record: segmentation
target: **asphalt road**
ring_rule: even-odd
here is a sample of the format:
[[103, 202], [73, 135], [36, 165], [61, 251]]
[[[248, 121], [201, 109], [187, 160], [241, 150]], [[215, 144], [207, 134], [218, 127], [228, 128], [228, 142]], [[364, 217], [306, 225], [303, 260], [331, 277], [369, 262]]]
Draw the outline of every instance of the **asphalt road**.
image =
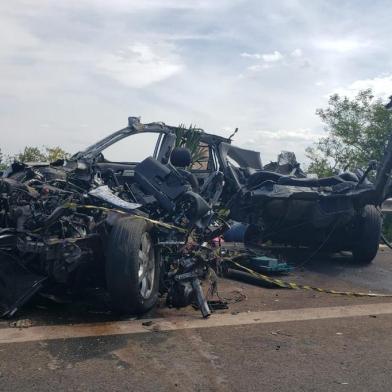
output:
[[[189, 308], [178, 310], [160, 307], [142, 320], [117, 320], [106, 310], [96, 306], [35, 304], [19, 313], [15, 319], [0, 322], [0, 391], [268, 391], [390, 391], [392, 387], [392, 340], [390, 336], [392, 317], [392, 298], [338, 296], [312, 291], [287, 290], [266, 288], [249, 281], [224, 280], [220, 281], [220, 296], [235, 298], [239, 292], [246, 295], [246, 300], [231, 305], [228, 310], [216, 312], [208, 321], [200, 319], [199, 313]], [[320, 287], [341, 290], [392, 293], [392, 253], [383, 247], [374, 263], [367, 267], [354, 267], [347, 255], [338, 255], [332, 258], [319, 256], [288, 276], [288, 280]], [[293, 254], [290, 260], [300, 266], [307, 254]]]

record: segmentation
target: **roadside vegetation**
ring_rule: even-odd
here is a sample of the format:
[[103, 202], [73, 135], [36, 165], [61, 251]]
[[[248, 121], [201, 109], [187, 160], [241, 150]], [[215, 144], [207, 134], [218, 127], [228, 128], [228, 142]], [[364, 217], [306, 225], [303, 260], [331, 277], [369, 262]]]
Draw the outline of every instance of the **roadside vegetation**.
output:
[[61, 148], [57, 146], [55, 147], [46, 147], [26, 146], [22, 151], [14, 155], [5, 156], [0, 148], [0, 170], [4, 170], [8, 165], [15, 161], [26, 162], [53, 162], [59, 159], [65, 159], [71, 155], [65, 151]]
[[[307, 149], [307, 156], [310, 161], [308, 168], [308, 173], [314, 173], [321, 177], [336, 174], [342, 171], [360, 169], [365, 170], [371, 160], [382, 161], [389, 136], [392, 130], [392, 111], [387, 109], [382, 101], [374, 97], [371, 89], [361, 91], [352, 99], [335, 94], [330, 97], [328, 105], [325, 109], [317, 109], [316, 113], [321, 119], [325, 126], [326, 135]], [[388, 214], [384, 220], [384, 233], [388, 239], [392, 240], [392, 215]]]
[[322, 176], [357, 168], [366, 168], [370, 160], [381, 162], [392, 127], [392, 111], [387, 109], [382, 101], [374, 97], [371, 89], [360, 91], [353, 99], [335, 94], [330, 97], [327, 108], [316, 110], [316, 114], [320, 117], [325, 126], [326, 135], [307, 149], [307, 155], [310, 160], [308, 171]]

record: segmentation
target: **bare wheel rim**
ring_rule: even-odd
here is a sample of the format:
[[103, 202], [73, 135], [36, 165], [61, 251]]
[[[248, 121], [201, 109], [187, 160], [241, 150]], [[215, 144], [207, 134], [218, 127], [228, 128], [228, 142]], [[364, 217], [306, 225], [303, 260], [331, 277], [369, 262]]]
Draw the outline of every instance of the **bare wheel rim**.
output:
[[138, 278], [140, 295], [145, 299], [147, 299], [150, 297], [153, 290], [155, 273], [155, 256], [153, 243], [150, 235], [147, 231], [142, 234], [141, 241], [139, 251], [139, 263]]

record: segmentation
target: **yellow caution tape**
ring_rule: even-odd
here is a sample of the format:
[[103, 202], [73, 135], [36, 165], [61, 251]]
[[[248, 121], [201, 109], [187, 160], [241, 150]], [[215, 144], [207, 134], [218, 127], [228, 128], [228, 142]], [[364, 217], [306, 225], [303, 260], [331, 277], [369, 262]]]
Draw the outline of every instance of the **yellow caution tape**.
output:
[[95, 209], [105, 211], [110, 211], [115, 212], [126, 215], [129, 215], [130, 218], [135, 219], [141, 219], [149, 222], [155, 225], [161, 226], [170, 229], [174, 229], [183, 232], [187, 232], [187, 230], [183, 228], [163, 222], [151, 219], [143, 216], [137, 215], [133, 215], [121, 210], [99, 206], [89, 205], [82, 205], [74, 203], [67, 203], [63, 206], [70, 208], [76, 208]]
[[184, 233], [188, 231], [187, 230], [183, 228], [163, 222], [155, 220], [141, 216], [135, 215], [131, 215], [131, 218], [134, 219], [140, 219], [145, 220], [152, 223], [153, 224], [164, 227], [170, 229], [174, 229]]
[[278, 279], [275, 279], [265, 275], [259, 273], [232, 260], [228, 260], [239, 268], [247, 272], [258, 279], [282, 288], [292, 289], [299, 290], [307, 290], [314, 291], [331, 294], [358, 297], [392, 297], [392, 294], [368, 293], [355, 292], [347, 291], [337, 291], [329, 289], [325, 289], [306, 285], [301, 285], [293, 282], [289, 282]]
[[[229, 261], [241, 269], [262, 281], [272, 284], [281, 288], [300, 290], [308, 290], [331, 294], [348, 296], [359, 297], [392, 297], [392, 294], [371, 293], [367, 293], [347, 291], [338, 291], [330, 289], [326, 289], [298, 284], [294, 282], [290, 282], [279, 279], [272, 278], [266, 275], [257, 272], [247, 267], [246, 267], [231, 259], [225, 261]], [[163, 222], [137, 215], [130, 215], [129, 213], [131, 219], [141, 219], [166, 228], [186, 232], [187, 230], [183, 228]], [[129, 214], [121, 210], [108, 208], [106, 207], [90, 205], [79, 205], [75, 203], [67, 203], [64, 207], [75, 208], [83, 208], [117, 212], [123, 214], [127, 215]]]

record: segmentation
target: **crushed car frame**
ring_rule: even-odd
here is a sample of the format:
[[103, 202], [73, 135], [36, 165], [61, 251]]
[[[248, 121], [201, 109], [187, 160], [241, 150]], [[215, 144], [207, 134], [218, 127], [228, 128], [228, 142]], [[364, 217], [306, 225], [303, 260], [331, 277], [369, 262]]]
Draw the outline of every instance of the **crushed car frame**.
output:
[[[56, 162], [49, 165], [40, 164], [32, 165], [15, 162], [4, 172], [0, 182], [0, 315], [11, 315], [39, 290], [54, 290], [57, 294], [79, 289], [86, 284], [99, 284], [108, 289], [113, 310], [123, 313], [144, 313], [156, 304], [159, 292], [167, 292], [168, 305], [185, 306], [192, 302], [196, 303], [205, 317], [211, 314], [199, 281], [214, 275], [208, 264], [208, 249], [201, 245], [224, 232], [228, 225], [213, 212], [209, 201], [193, 190], [184, 170], [176, 169], [168, 160], [178, 161], [179, 166], [187, 167], [191, 162], [188, 150], [174, 148], [176, 138], [172, 129], [160, 123], [141, 124], [137, 118], [129, 118], [129, 125], [65, 161]], [[138, 164], [106, 162], [101, 152], [121, 139], [143, 132], [159, 133], [160, 149]]]
[[[215, 286], [216, 253], [207, 245], [212, 239], [221, 235], [229, 228], [225, 218], [245, 223], [248, 228], [244, 240], [257, 245], [270, 241], [280, 244], [314, 246], [331, 250], [351, 250], [357, 262], [369, 263], [377, 252], [381, 228], [381, 218], [377, 208], [389, 195], [392, 164], [392, 142], [387, 146], [382, 164], [371, 163], [365, 172], [349, 173], [322, 179], [306, 178], [295, 165], [289, 174], [283, 174], [272, 167], [263, 168], [259, 153], [233, 146], [230, 139], [197, 130], [191, 134], [178, 127], [168, 126], [162, 123], [142, 124], [138, 118], [130, 116], [128, 125], [68, 159], [46, 164], [23, 164], [15, 161], [4, 173], [0, 181], [0, 315], [11, 315], [38, 291], [61, 293], [78, 290], [85, 285], [99, 285], [108, 291], [112, 308], [121, 313], [143, 313], [155, 306], [159, 294], [166, 294], [168, 305], [178, 307], [195, 303], [206, 318], [211, 312], [201, 285], [205, 281]], [[112, 162], [105, 158], [105, 150], [121, 140], [143, 132], [157, 134], [157, 141], [152, 155], [139, 162]], [[374, 185], [367, 178], [369, 171], [378, 169]], [[192, 156], [189, 141], [196, 142], [199, 154]]]

